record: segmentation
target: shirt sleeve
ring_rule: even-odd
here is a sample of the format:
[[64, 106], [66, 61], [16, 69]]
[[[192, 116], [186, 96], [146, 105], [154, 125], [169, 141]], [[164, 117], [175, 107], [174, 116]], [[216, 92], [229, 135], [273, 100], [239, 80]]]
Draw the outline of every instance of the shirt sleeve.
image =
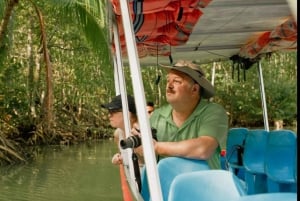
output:
[[199, 132], [199, 136], [210, 136], [215, 138], [218, 142], [222, 149], [225, 144], [228, 128], [228, 117], [223, 107], [217, 104], [213, 104], [209, 107], [208, 107], [206, 111], [201, 114], [203, 114], [199, 120], [201, 123]]

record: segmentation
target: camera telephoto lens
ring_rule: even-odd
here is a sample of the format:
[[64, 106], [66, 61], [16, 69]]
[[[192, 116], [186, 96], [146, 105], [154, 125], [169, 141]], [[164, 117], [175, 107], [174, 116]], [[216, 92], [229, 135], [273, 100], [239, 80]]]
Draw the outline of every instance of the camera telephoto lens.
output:
[[125, 149], [128, 148], [135, 148], [141, 145], [141, 138], [139, 136], [135, 135], [133, 136], [131, 136], [125, 139], [126, 140], [121, 140], [120, 143], [121, 148]]
[[[138, 147], [142, 144], [141, 139], [139, 136], [135, 135], [134, 135], [132, 136], [131, 136], [125, 139], [120, 141], [120, 145], [122, 149], [130, 148], [134, 148]], [[156, 136], [157, 130], [155, 128], [151, 128], [152, 138], [157, 141], [157, 134]], [[139, 132], [138, 128], [137, 131]]]

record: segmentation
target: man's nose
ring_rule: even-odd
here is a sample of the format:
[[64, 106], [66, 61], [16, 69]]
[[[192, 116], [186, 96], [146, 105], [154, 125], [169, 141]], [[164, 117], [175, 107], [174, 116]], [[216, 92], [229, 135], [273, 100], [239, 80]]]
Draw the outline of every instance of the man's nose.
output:
[[167, 84], [167, 88], [172, 89], [173, 87], [173, 86], [172, 82], [168, 82]]

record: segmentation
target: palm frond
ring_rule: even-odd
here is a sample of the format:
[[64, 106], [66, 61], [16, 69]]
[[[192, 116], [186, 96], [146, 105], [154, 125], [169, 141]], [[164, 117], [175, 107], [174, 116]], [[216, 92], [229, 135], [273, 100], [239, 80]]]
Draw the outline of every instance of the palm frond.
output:
[[104, 64], [109, 65], [110, 63], [110, 48], [108, 38], [108, 32], [107, 17], [106, 10], [107, 4], [105, 0], [53, 0], [50, 2], [54, 4], [53, 8], [56, 9], [58, 8], [62, 10], [60, 17], [63, 17], [68, 19], [72, 22], [77, 24], [79, 30], [83, 32], [87, 40], [91, 45], [99, 57], [99, 61]]
[[4, 12], [5, 9], [9, 2], [8, 0], [0, 0], [0, 16], [1, 18], [0, 19], [2, 19]]

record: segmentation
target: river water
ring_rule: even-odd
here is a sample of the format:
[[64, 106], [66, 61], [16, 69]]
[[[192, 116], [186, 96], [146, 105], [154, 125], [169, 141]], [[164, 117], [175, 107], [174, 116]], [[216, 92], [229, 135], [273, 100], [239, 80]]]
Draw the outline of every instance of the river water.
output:
[[67, 146], [53, 146], [38, 148], [36, 152], [36, 161], [27, 164], [8, 167], [0, 167], [0, 200], [3, 201], [118, 201], [122, 200], [122, 196], [120, 184], [119, 171], [118, 166], [111, 165], [111, 158], [117, 150], [116, 146], [113, 141], [107, 140], [85, 143], [84, 144]]

